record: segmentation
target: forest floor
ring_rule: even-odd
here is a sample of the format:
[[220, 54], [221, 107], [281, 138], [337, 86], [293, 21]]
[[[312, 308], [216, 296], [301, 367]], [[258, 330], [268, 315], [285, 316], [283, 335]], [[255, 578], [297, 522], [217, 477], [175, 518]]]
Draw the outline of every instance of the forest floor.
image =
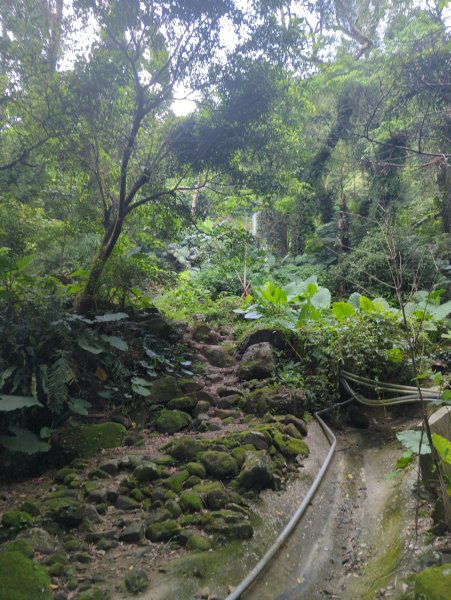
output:
[[[243, 597], [247, 600], [287, 600], [325, 598], [338, 598], [342, 600], [411, 597], [412, 581], [410, 575], [420, 568], [439, 562], [441, 557], [449, 561], [450, 539], [430, 536], [427, 531], [431, 524], [429, 499], [419, 498], [415, 493], [417, 476], [414, 468], [401, 476], [389, 477], [400, 454], [394, 433], [417, 422], [411, 417], [397, 417], [374, 412], [369, 415], [369, 428], [359, 429], [347, 426], [339, 429], [337, 451], [325, 478], [311, 504], [295, 531], [265, 572]], [[139, 504], [125, 511], [110, 503], [98, 516], [98, 522], [87, 531], [77, 530], [65, 535], [49, 534], [34, 555], [38, 561], [49, 566], [48, 557], [66, 552], [60, 572], [54, 569], [52, 589], [57, 600], [120, 598], [129, 597], [131, 592], [123, 584], [129, 574], [145, 572], [148, 583], [134, 595], [143, 600], [191, 600], [195, 598], [222, 599], [245, 577], [273, 542], [305, 496], [328, 451], [329, 445], [317, 422], [311, 422], [306, 439], [310, 452], [309, 456], [298, 459], [284, 475], [280, 489], [266, 489], [237, 509], [250, 517], [254, 534], [248, 539], [234, 539], [203, 552], [190, 552], [170, 539], [156, 544], [141, 533], [149, 509]], [[237, 376], [238, 362], [232, 361], [223, 366], [209, 362], [212, 347], [220, 348], [230, 342], [226, 333], [220, 337], [213, 334], [214, 344], [191, 342], [193, 356], [203, 362], [202, 393], [213, 400], [206, 414], [197, 422], [208, 424], [207, 430], [164, 435], [145, 428], [142, 432], [142, 444], [137, 448], [123, 447], [106, 450], [86, 463], [84, 473], [93, 473], [103, 465], [146, 460], [157, 461], [163, 457], [162, 444], [188, 435], [196, 439], [227, 440], [236, 433], [248, 430], [250, 422], [233, 399], [241, 384]], [[40, 477], [5, 486], [0, 491], [0, 514], [29, 500], [44, 506], [48, 495], [60, 491], [53, 472]], [[118, 471], [108, 479], [108, 489], [121, 487], [124, 474]], [[129, 541], [117, 533], [135, 528], [135, 534]], [[264, 419], [253, 417], [252, 428], [265, 423]], [[66, 551], [72, 542], [78, 547], [76, 555]], [[23, 530], [18, 536], [29, 540], [29, 530]], [[170, 467], [167, 475], [178, 474], [177, 467]]]

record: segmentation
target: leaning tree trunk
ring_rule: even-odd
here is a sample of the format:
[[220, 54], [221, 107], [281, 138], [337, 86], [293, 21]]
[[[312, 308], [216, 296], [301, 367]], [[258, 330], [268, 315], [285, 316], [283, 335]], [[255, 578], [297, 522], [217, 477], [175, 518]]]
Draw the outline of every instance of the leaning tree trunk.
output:
[[100, 247], [91, 265], [89, 275], [83, 290], [79, 293], [75, 299], [74, 306], [75, 311], [79, 314], [86, 314], [91, 312], [95, 309], [99, 291], [101, 278], [106, 264], [110, 256], [121, 233], [123, 224], [123, 219], [117, 218], [115, 222], [107, 229], [104, 236]]

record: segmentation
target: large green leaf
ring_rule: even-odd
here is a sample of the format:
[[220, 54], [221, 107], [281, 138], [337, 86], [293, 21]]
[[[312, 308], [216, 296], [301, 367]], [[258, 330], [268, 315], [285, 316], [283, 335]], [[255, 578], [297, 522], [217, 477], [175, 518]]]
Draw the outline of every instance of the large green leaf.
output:
[[331, 295], [330, 291], [326, 288], [321, 288], [315, 293], [311, 299], [311, 303], [314, 307], [318, 309], [322, 309], [329, 308], [331, 301]]
[[84, 416], [88, 415], [89, 413], [88, 409], [91, 407], [91, 403], [83, 399], [72, 398], [68, 402], [68, 406], [70, 410], [74, 413], [79, 415]]
[[451, 441], [444, 437], [436, 433], [432, 433], [432, 438], [433, 444], [441, 460], [446, 463], [451, 464]]
[[106, 342], [113, 347], [121, 351], [127, 351], [129, 347], [127, 343], [123, 338], [116, 336], [100, 335], [101, 339]]
[[[432, 453], [425, 433], [422, 436], [422, 432], [417, 430], [406, 430], [397, 433], [396, 436], [405, 448], [416, 454], [420, 454], [424, 455]], [[421, 448], [419, 447], [421, 442]]]
[[370, 299], [366, 297], [361, 295], [359, 301], [361, 310], [366, 314], [370, 314], [370, 313], [374, 312], [374, 307], [373, 303]]
[[35, 397], [29, 396], [21, 396], [0, 394], [0, 412], [9, 412], [14, 410], [36, 406], [43, 406]]
[[12, 452], [22, 452], [26, 454], [33, 454], [41, 452], [46, 452], [50, 450], [50, 445], [46, 442], [42, 441], [38, 436], [29, 430], [16, 427], [10, 427], [9, 430], [15, 436], [0, 436], [0, 442], [4, 447]]
[[86, 339], [87, 338], [80, 337], [77, 341], [78, 345], [83, 349], [93, 354], [99, 354], [105, 351], [105, 348], [101, 346], [95, 345]]
[[360, 302], [361, 294], [357, 292], [354, 292], [354, 293], [350, 295], [347, 302], [351, 305], [356, 309], [360, 309]]
[[107, 313], [103, 315], [95, 316], [95, 320], [99, 322], [111, 322], [121, 320], [127, 318], [128, 318], [128, 314], [121, 312], [117, 312], [119, 313]]
[[342, 321], [354, 315], [355, 313], [355, 309], [353, 305], [346, 302], [335, 302], [332, 307], [332, 311], [337, 320]]

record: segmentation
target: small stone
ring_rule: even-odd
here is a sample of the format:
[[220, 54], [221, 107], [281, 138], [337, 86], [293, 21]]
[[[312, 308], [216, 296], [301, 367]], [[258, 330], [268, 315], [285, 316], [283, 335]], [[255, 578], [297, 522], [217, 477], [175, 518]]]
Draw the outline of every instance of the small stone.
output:
[[121, 495], [119, 496], [118, 496], [115, 502], [115, 506], [117, 509], [124, 510], [132, 510], [136, 509], [140, 507], [140, 503], [135, 500], [134, 499], [127, 496]]
[[202, 599], [208, 599], [210, 595], [210, 589], [207, 587], [205, 587], [200, 590], [199, 591], [199, 597]]
[[127, 543], [138, 543], [142, 540], [144, 532], [144, 524], [141, 522], [136, 522], [127, 526], [118, 536], [120, 541]]
[[139, 594], [143, 592], [148, 588], [149, 584], [149, 580], [147, 575], [144, 571], [141, 570], [131, 573], [125, 577], [124, 582], [126, 588], [131, 594], [135, 595]]
[[113, 476], [117, 474], [119, 471], [119, 464], [118, 460], [117, 460], [112, 459], [107, 461], [103, 462], [99, 465], [99, 468], [103, 471]]
[[133, 477], [139, 482], [149, 482], [159, 478], [161, 475], [162, 470], [159, 466], [152, 462], [147, 461], [142, 464], [138, 465], [133, 472]]

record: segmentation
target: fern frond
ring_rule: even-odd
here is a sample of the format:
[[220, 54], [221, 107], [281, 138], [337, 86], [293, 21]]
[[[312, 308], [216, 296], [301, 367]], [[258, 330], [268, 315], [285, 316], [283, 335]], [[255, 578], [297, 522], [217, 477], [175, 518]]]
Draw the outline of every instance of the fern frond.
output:
[[67, 352], [61, 351], [53, 364], [49, 366], [48, 371], [47, 387], [48, 397], [48, 406], [52, 412], [60, 412], [65, 403], [70, 399], [69, 390], [69, 386], [75, 381], [75, 376]]

